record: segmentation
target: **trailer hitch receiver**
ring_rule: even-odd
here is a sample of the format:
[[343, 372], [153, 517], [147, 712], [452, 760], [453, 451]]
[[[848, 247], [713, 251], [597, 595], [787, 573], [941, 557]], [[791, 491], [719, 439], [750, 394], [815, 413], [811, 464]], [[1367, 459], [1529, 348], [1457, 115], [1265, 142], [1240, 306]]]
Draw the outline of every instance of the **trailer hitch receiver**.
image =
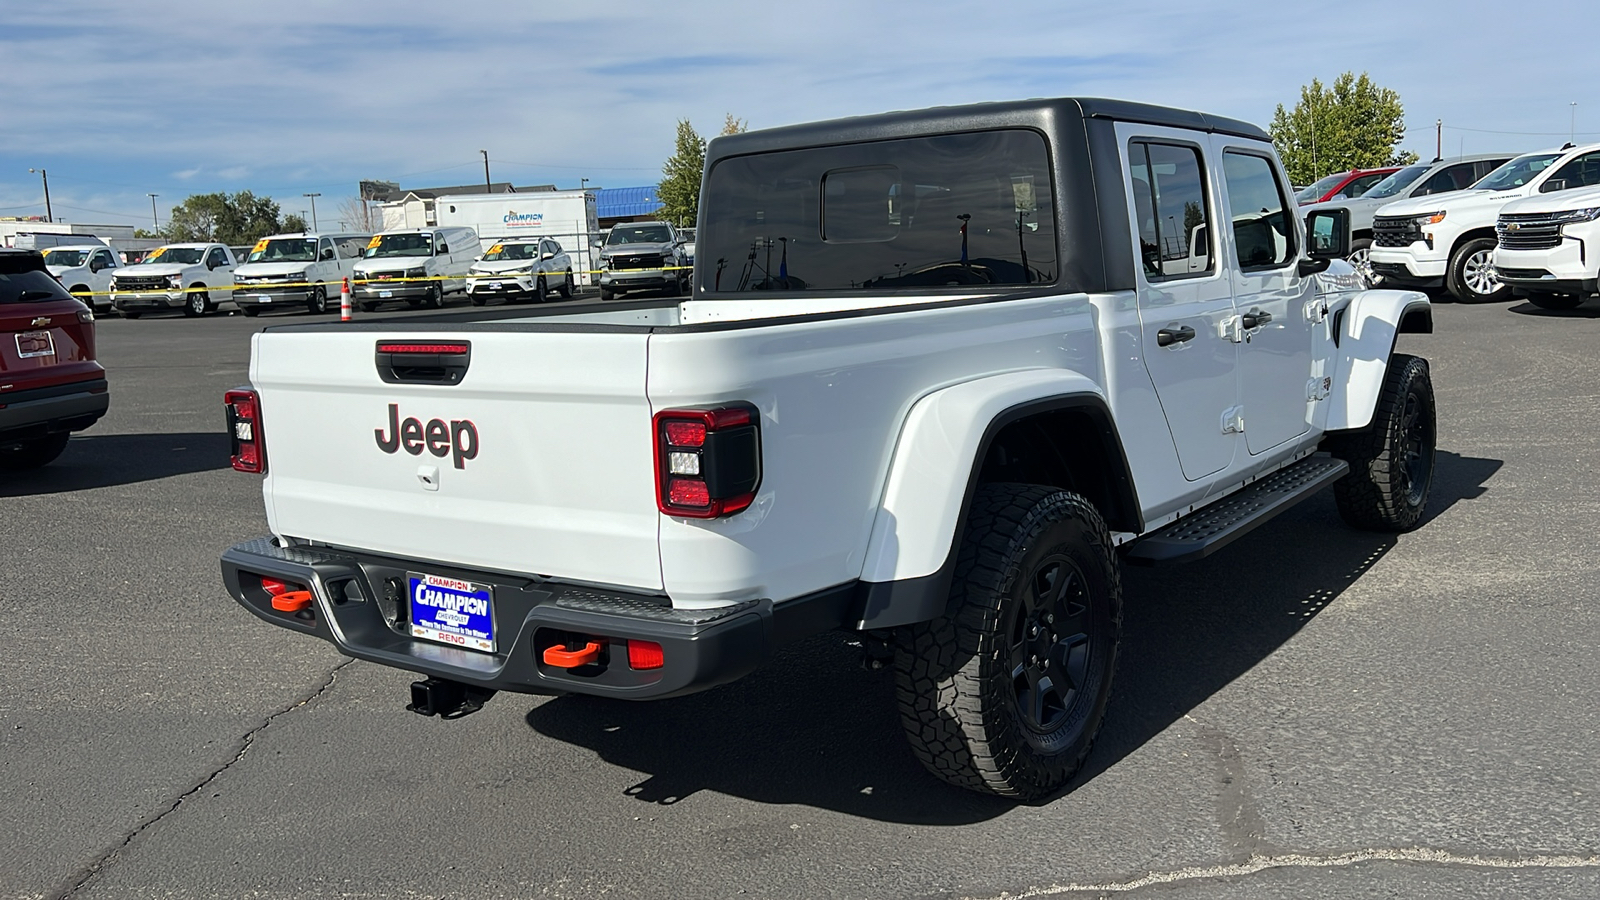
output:
[[405, 709], [426, 716], [438, 716], [444, 719], [457, 719], [478, 711], [497, 692], [445, 679], [429, 678], [410, 684], [412, 702]]

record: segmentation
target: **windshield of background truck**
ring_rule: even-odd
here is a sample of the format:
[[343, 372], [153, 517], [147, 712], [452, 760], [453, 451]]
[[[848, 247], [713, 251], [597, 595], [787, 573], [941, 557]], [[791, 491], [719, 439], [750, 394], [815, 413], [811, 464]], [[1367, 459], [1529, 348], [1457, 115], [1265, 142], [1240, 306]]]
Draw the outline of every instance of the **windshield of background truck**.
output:
[[205, 248], [195, 247], [164, 247], [151, 252], [140, 261], [139, 265], [162, 264], [196, 265], [200, 263], [206, 253]]
[[433, 255], [433, 234], [405, 233], [407, 234], [389, 234], [376, 236], [370, 241], [363, 258], [420, 257], [428, 257]]
[[495, 245], [483, 257], [483, 261], [524, 260], [537, 258], [538, 243], [504, 243]]
[[78, 250], [50, 249], [43, 252], [46, 264], [50, 266], [72, 268], [84, 265], [90, 251]]
[[1559, 153], [1535, 154], [1516, 158], [1503, 165], [1472, 185], [1470, 189], [1498, 191], [1512, 189], [1526, 184], [1561, 157]]
[[252, 249], [246, 262], [289, 262], [302, 261], [307, 262], [316, 260], [316, 239], [291, 238], [270, 240], [263, 242], [265, 246], [257, 245], [258, 249]]
[[671, 236], [666, 226], [614, 226], [607, 240], [607, 246], [641, 243], [666, 243], [671, 240]]
[[1321, 179], [1295, 194], [1295, 201], [1300, 204], [1314, 202], [1345, 179], [1348, 173], [1340, 172]]
[[714, 294], [771, 291], [970, 291], [976, 286], [1054, 283], [1058, 264], [1053, 186], [1045, 137], [1031, 130], [1005, 129], [754, 154], [721, 159], [708, 174], [696, 251], [705, 290]]
[[1365, 193], [1361, 195], [1362, 198], [1373, 199], [1391, 197], [1406, 189], [1430, 169], [1430, 165], [1413, 165], [1398, 170], [1380, 181]]

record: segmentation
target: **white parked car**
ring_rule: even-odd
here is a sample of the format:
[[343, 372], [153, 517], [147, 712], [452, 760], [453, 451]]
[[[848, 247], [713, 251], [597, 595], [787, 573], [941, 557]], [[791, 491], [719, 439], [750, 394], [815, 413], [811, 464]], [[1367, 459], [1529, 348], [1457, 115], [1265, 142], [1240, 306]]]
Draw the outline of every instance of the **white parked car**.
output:
[[112, 305], [110, 293], [113, 273], [121, 266], [118, 254], [108, 246], [97, 243], [58, 246], [42, 250], [47, 270], [70, 292], [89, 305], [98, 313], [108, 312]]
[[230, 248], [220, 243], [195, 242], [164, 245], [150, 252], [137, 264], [118, 268], [113, 275], [112, 304], [126, 318], [134, 319], [149, 311], [181, 308], [186, 316], [201, 316], [215, 309], [216, 304], [228, 298], [235, 261]]
[[373, 311], [383, 302], [403, 301], [413, 308], [443, 306], [446, 292], [465, 291], [467, 274], [482, 248], [474, 229], [465, 227], [442, 227], [383, 232], [370, 239], [359, 262], [355, 265], [352, 283], [353, 298], [365, 311]]
[[473, 305], [483, 307], [492, 297], [503, 297], [510, 303], [542, 302], [553, 288], [565, 299], [574, 295], [575, 280], [571, 258], [556, 239], [531, 237], [501, 240], [495, 243], [472, 265], [467, 283], [467, 292]]
[[[1600, 187], [1542, 194], [1509, 203], [1502, 209], [1497, 224], [1498, 243], [1494, 255], [1495, 272], [1500, 281], [1537, 306], [1547, 309], [1570, 309], [1600, 291], [1600, 209]], [[1600, 185], [1600, 158], [1585, 163], [1595, 171], [1579, 172], [1579, 180]]]
[[1371, 270], [1396, 285], [1426, 287], [1445, 286], [1457, 299], [1470, 303], [1508, 298], [1511, 289], [1495, 273], [1493, 258], [1497, 241], [1496, 220], [1505, 205], [1519, 199], [1600, 184], [1600, 161], [1600, 144], [1525, 154], [1509, 161], [1464, 191], [1392, 203], [1380, 209], [1373, 222], [1373, 245], [1369, 257]]
[[372, 235], [295, 233], [270, 236], [259, 241], [250, 249], [247, 260], [234, 271], [233, 300], [247, 316], [256, 316], [264, 309], [305, 308], [315, 314], [326, 313], [331, 304], [336, 306], [345, 278], [352, 277], [356, 261], [361, 257]]
[[511, 319], [286, 326], [254, 335], [249, 385], [226, 395], [235, 469], [261, 473], [269, 535], [224, 552], [223, 581], [239, 604], [271, 624], [334, 643], [343, 654], [422, 674], [409, 695], [414, 712], [460, 717], [501, 689], [647, 699], [681, 695], [742, 678], [786, 642], [831, 629], [847, 630], [895, 669], [900, 715], [915, 753], [937, 777], [965, 788], [1033, 799], [1059, 789], [1085, 760], [1107, 706], [1120, 638], [1123, 563], [1175, 563], [1208, 555], [1330, 484], [1344, 518], [1359, 528], [1402, 532], [1421, 523], [1434, 471], [1434, 399], [1426, 360], [1392, 352], [1398, 332], [1432, 330], [1430, 301], [1421, 293], [1365, 290], [1333, 215], [1311, 215], [1312, 250], [1268, 134], [1244, 122], [1140, 104], [1071, 98], [943, 108], [718, 137], [708, 145], [694, 295], [629, 309], [554, 307]]

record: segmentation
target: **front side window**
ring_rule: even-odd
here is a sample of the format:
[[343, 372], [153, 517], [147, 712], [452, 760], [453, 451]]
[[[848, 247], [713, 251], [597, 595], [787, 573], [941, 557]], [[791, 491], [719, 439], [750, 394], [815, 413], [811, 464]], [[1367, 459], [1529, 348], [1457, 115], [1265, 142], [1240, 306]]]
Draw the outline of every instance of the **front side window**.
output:
[[1200, 153], [1197, 147], [1151, 142], [1135, 142], [1130, 145], [1130, 168], [1135, 190], [1134, 209], [1140, 231], [1141, 256], [1147, 277], [1155, 278], [1206, 273], [1211, 270], [1208, 223], [1209, 219]]
[[1346, 172], [1340, 172], [1325, 177], [1298, 192], [1294, 199], [1299, 204], [1306, 204], [1318, 201], [1325, 194], [1339, 184], [1346, 176]]
[[1233, 231], [1240, 267], [1245, 268], [1275, 268], [1285, 265], [1294, 255], [1293, 227], [1287, 214], [1285, 196], [1270, 162], [1266, 157], [1231, 151], [1224, 154], [1224, 171], [1226, 188], [1233, 214]]
[[1561, 166], [1541, 187], [1542, 192], [1589, 186], [1600, 184], [1600, 152], [1582, 155]]
[[1346, 199], [1360, 196], [1384, 178], [1384, 173], [1371, 173], [1354, 178], [1337, 193], [1333, 199]]
[[228, 265], [227, 251], [219, 247], [211, 249], [208, 256], [207, 265], [214, 268]]
[[115, 262], [111, 255], [108, 251], [96, 251], [94, 258], [94, 262], [101, 268], [109, 268], [115, 266]]
[[1010, 129], [781, 151], [720, 160], [709, 174], [695, 255], [707, 269], [703, 288], [713, 294], [780, 291], [971, 291], [978, 287], [1054, 283], [1058, 266], [1053, 185], [1046, 142], [1036, 131]]

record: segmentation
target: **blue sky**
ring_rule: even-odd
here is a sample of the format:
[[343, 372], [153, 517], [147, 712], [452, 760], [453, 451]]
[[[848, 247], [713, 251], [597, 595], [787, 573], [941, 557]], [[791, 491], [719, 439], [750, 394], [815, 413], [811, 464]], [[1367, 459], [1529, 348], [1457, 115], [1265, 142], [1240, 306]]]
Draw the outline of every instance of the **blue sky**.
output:
[[1435, 119], [1443, 118], [1445, 152], [1523, 151], [1564, 143], [1574, 112], [1579, 140], [1600, 141], [1600, 83], [1592, 56], [1563, 36], [1596, 33], [1600, 8], [1593, 0], [1561, 0], [1522, 6], [1486, 2], [1316, 3], [1211, 0], [1207, 3], [1075, 2], [890, 2], [819, 0], [798, 4], [682, 0], [677, 3], [419, 2], [78, 2], [0, 3], [0, 217], [44, 213], [41, 184], [29, 167], [48, 169], [55, 217], [75, 222], [150, 224], [152, 191], [161, 217], [188, 194], [248, 189], [277, 198], [286, 212], [306, 210], [305, 192], [319, 192], [318, 213], [326, 227], [363, 177], [417, 187], [481, 180], [481, 149], [489, 149], [492, 178], [526, 184], [627, 186], [654, 183], [673, 148], [674, 122], [686, 116], [708, 137], [730, 112], [757, 128], [898, 109], [1044, 96], [1107, 96], [1198, 109], [1268, 125], [1276, 104], [1293, 105], [1303, 84], [1354, 69], [1401, 93], [1410, 126], [1404, 146], [1432, 158]]

